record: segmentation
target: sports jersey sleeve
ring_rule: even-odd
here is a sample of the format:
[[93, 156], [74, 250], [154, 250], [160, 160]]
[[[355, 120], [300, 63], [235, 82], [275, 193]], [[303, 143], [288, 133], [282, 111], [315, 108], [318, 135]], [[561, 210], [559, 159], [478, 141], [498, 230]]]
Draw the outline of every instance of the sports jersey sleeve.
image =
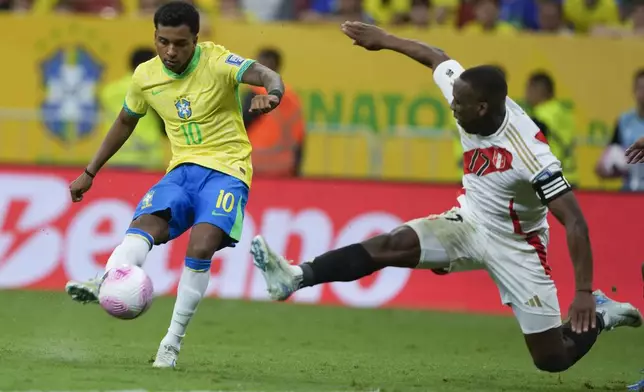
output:
[[534, 137], [534, 141], [526, 143], [528, 148], [524, 153], [526, 158], [524, 162], [532, 186], [543, 205], [546, 205], [559, 197], [572, 190], [571, 186], [565, 177], [562, 168], [561, 163], [552, 153], [541, 132], [539, 130]]
[[433, 76], [435, 83], [437, 84], [447, 101], [451, 104], [453, 97], [453, 85], [455, 80], [460, 76], [464, 69], [457, 61], [450, 59], [439, 64], [434, 71]]
[[148, 105], [147, 101], [145, 100], [140, 86], [137, 82], [137, 75], [136, 71], [131, 83], [125, 98], [123, 107], [126, 112], [130, 115], [134, 117], [139, 118], [143, 117], [147, 113]]
[[215, 61], [215, 70], [218, 76], [222, 77], [236, 85], [240, 83], [243, 75], [256, 60], [246, 59], [227, 50], [224, 50], [217, 58]]

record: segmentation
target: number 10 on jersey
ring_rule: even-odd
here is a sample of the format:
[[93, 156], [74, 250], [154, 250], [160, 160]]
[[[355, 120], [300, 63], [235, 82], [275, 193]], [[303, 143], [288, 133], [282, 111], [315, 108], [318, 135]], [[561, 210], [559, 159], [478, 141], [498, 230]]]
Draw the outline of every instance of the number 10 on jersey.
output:
[[202, 143], [202, 134], [200, 128], [198, 124], [194, 122], [190, 122], [182, 125], [180, 127], [183, 133], [186, 140], [186, 145], [198, 145]]

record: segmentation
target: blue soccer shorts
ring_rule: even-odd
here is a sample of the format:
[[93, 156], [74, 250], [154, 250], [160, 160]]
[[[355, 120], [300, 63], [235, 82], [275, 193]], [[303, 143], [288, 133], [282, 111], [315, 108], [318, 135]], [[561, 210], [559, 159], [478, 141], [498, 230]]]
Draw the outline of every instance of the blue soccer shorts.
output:
[[163, 212], [169, 212], [169, 240], [173, 240], [195, 225], [201, 223], [208, 223], [219, 228], [229, 236], [219, 248], [234, 247], [241, 237], [245, 209], [249, 192], [248, 185], [236, 178], [218, 171], [194, 164], [189, 163], [179, 165], [168, 173], [155, 185], [150, 189], [137, 205], [133, 220], [145, 214], [159, 214]]

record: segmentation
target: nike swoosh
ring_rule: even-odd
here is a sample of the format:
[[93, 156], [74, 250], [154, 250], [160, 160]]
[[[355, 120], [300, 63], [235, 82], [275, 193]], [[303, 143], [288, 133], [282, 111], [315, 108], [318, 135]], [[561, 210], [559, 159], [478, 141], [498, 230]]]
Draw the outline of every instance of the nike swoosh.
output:
[[165, 90], [160, 90], [158, 91], [153, 91], [150, 93], [154, 96], [155, 96], [163, 92]]
[[228, 214], [220, 213], [212, 212], [212, 215], [215, 216], [228, 216]]

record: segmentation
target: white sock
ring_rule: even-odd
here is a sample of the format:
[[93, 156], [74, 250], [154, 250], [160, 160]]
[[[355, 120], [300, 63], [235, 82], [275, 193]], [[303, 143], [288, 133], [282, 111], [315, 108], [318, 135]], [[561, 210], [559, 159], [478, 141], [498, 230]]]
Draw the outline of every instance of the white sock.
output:
[[116, 247], [109, 258], [105, 268], [106, 271], [112, 268], [122, 265], [135, 265], [140, 267], [144, 264], [146, 257], [150, 250], [150, 245], [142, 236], [126, 234], [121, 244]]
[[162, 344], [169, 344], [179, 349], [185, 335], [187, 327], [207, 289], [211, 275], [209, 270], [204, 272], [197, 272], [186, 267], [185, 266], [179, 283], [175, 305], [169, 329], [167, 334], [163, 339]]

